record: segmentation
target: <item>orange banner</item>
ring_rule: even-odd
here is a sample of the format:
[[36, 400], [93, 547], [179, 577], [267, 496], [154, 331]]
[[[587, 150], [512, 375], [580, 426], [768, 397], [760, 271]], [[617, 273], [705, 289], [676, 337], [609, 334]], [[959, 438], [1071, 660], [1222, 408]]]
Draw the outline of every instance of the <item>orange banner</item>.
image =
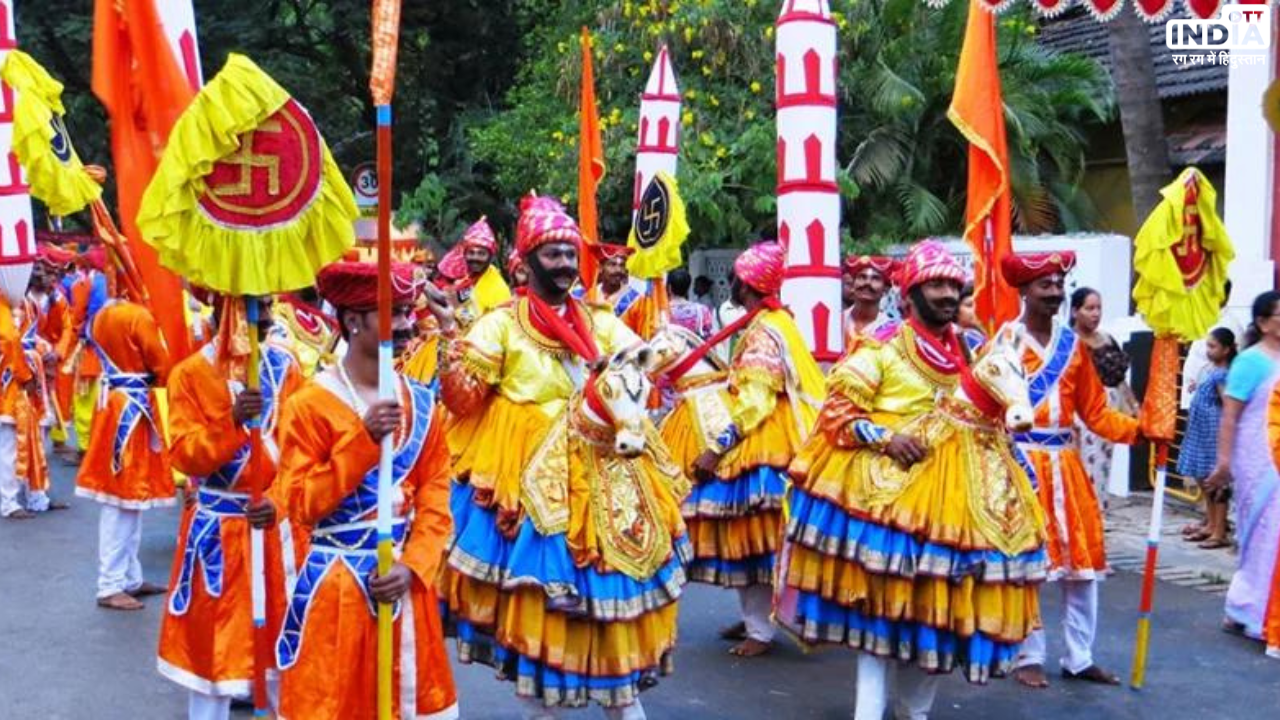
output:
[[[591, 37], [587, 28], [583, 26], [581, 35], [582, 55], [579, 131], [578, 212], [579, 225], [587, 244], [593, 244], [599, 242], [596, 196], [597, 188], [605, 173], [606, 168], [594, 88], [594, 79]], [[584, 248], [580, 261], [581, 276], [589, 298], [594, 294], [597, 274], [597, 261], [591, 252]]]
[[390, 105], [393, 96], [395, 84], [401, 9], [401, 0], [374, 0], [372, 14], [372, 65], [370, 83], [371, 94], [375, 105]]
[[1004, 281], [999, 269], [1001, 258], [1012, 252], [1011, 199], [1007, 142], [997, 56], [997, 38], [994, 14], [983, 10], [978, 0], [970, 2], [966, 30], [955, 81], [955, 91], [947, 116], [969, 143], [965, 238], [975, 256], [974, 275], [976, 311], [989, 333], [1018, 316], [1020, 309], [1018, 292]]
[[161, 309], [156, 318], [174, 361], [189, 355], [191, 345], [183, 312], [183, 292], [181, 279], [160, 265], [155, 250], [141, 241], [135, 221], [142, 195], [153, 176], [170, 130], [194, 95], [187, 78], [174, 57], [152, 0], [95, 0], [92, 90], [103, 104], [109, 117], [121, 224], [154, 307]]

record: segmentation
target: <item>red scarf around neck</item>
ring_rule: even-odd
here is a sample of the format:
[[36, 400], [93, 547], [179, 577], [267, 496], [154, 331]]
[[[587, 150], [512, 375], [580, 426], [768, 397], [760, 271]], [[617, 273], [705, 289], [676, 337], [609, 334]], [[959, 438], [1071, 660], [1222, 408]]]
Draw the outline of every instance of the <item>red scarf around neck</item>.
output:
[[535, 293], [528, 293], [526, 297], [530, 310], [529, 315], [531, 323], [538, 332], [562, 344], [587, 363], [591, 364], [597, 361], [600, 355], [591, 332], [591, 327], [581, 304], [571, 298], [566, 299], [565, 312], [563, 316]]
[[953, 324], [949, 324], [940, 336], [933, 333], [914, 317], [910, 317], [907, 322], [913, 328], [917, 344], [917, 354], [935, 371], [946, 374], [954, 374], [961, 371], [966, 365], [960, 343], [956, 336]]

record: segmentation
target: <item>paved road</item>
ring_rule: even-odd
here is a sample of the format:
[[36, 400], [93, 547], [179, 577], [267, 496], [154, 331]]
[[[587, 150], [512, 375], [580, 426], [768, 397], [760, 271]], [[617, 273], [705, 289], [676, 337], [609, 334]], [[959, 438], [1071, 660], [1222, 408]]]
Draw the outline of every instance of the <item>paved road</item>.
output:
[[[112, 613], [96, 609], [93, 602], [96, 549], [96, 506], [75, 499], [71, 510], [24, 522], [0, 522], [0, 718], [19, 720], [176, 720], [183, 717], [186, 695], [154, 672], [154, 651], [162, 603], [154, 598], [143, 613]], [[934, 719], [1039, 718], [1051, 720], [1234, 718], [1273, 716], [1280, 693], [1280, 662], [1265, 659], [1256, 643], [1226, 636], [1217, 629], [1221, 597], [1164, 583], [1158, 589], [1158, 612], [1147, 689], [1142, 692], [1055, 683], [1051, 690], [1034, 693], [1005, 680], [977, 689], [954, 677], [944, 681]], [[851, 718], [854, 661], [851, 653], [836, 650], [806, 655], [785, 643], [769, 658], [745, 661], [729, 657], [714, 631], [729, 619], [737, 603], [729, 593], [695, 586], [688, 594], [681, 613], [682, 644], [677, 657], [677, 673], [644, 697], [650, 718], [808, 718], [832, 720]], [[1138, 577], [1121, 572], [1104, 586], [1098, 658], [1106, 667], [1128, 671]], [[508, 686], [493, 682], [488, 668], [458, 667], [457, 676], [466, 719], [513, 720], [518, 717]], [[159, 581], [167, 577], [177, 513], [157, 510], [146, 515], [142, 559], [148, 578]], [[70, 498], [70, 470], [55, 463], [55, 488], [62, 498]], [[1046, 592], [1046, 614], [1056, 622], [1059, 604], [1054, 592]], [[576, 717], [600, 717], [599, 712], [583, 712]], [[1058, 651], [1052, 632], [1049, 653]]]

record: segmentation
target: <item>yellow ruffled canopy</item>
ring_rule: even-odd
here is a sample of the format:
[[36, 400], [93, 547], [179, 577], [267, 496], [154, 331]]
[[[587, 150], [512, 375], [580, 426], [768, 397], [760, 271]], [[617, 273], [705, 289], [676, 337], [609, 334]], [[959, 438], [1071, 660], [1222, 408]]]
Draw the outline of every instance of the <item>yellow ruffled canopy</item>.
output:
[[0, 74], [6, 84], [17, 92], [13, 113], [12, 150], [26, 173], [31, 195], [45, 203], [53, 216], [65, 216], [80, 211], [101, 197], [102, 188], [86, 171], [71, 142], [63, 120], [66, 111], [61, 101], [63, 86], [30, 56], [20, 50], [10, 50]]
[[[1135, 236], [1135, 268], [1137, 276], [1133, 297], [1138, 311], [1157, 336], [1174, 336], [1185, 343], [1203, 338], [1218, 320], [1224, 298], [1228, 269], [1235, 253], [1223, 223], [1216, 212], [1216, 190], [1197, 168], [1186, 168], [1175, 181], [1161, 189], [1162, 198]], [[1198, 217], [1200, 233], [1187, 232], [1188, 219]], [[1189, 192], [1195, 198], [1189, 203]]]
[[[297, 211], [283, 218], [278, 207], [238, 209], [235, 221], [217, 212], [227, 195], [256, 195], [273, 199], [277, 193], [288, 194], [283, 177], [299, 170], [281, 165], [295, 162], [304, 172], [316, 170], [307, 164], [316, 160], [303, 151], [301, 157], [258, 155], [251, 132], [275, 133], [292, 128], [302, 137], [312, 130], [309, 118], [284, 89], [246, 57], [232, 53], [223, 69], [204, 87], [174, 126], [158, 169], [143, 198], [137, 221], [144, 240], [155, 248], [163, 264], [198, 285], [233, 295], [260, 295], [295, 290], [312, 285], [319, 268], [340, 258], [355, 242], [354, 223], [358, 213], [354, 197], [322, 138], [318, 138], [319, 183], [311, 194], [291, 200]], [[208, 187], [208, 176], [229, 164], [240, 166], [243, 180], [240, 188]]]
[[[639, 210], [628, 239], [628, 246], [637, 251], [627, 260], [627, 267], [631, 276], [642, 279], [654, 279], [664, 277], [666, 273], [683, 265], [681, 248], [690, 231], [687, 221], [684, 204], [680, 196], [677, 181], [665, 172], [658, 172], [643, 193]], [[645, 232], [635, 226], [653, 223], [654, 228], [661, 226], [661, 232]], [[665, 214], [665, 224], [653, 222]]]

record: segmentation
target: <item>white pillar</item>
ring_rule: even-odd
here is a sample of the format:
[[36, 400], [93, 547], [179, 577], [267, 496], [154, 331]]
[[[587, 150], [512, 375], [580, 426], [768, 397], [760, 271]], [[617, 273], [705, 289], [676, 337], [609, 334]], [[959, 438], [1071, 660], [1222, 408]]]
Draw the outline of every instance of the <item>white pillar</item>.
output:
[[[1275, 158], [1273, 134], [1262, 114], [1262, 97], [1275, 75], [1274, 47], [1267, 51], [1231, 51], [1227, 105], [1227, 139], [1224, 191], [1224, 220], [1237, 255], [1230, 272], [1234, 285], [1229, 307], [1244, 326], [1249, 320], [1249, 310], [1253, 297], [1274, 287], [1274, 259], [1271, 253]], [[1255, 64], [1239, 63], [1249, 56], [1262, 56], [1263, 60]], [[1275, 38], [1276, 20], [1280, 14], [1272, 12], [1272, 37]]]
[[[13, 111], [16, 93], [6, 85], [0, 84], [0, 286], [12, 307], [19, 307], [25, 294], [36, 250], [31, 204], [25, 174], [12, 151]], [[0, 66], [10, 52], [18, 47], [15, 24], [14, 0], [0, 0]]]
[[192, 0], [162, 0], [155, 5], [167, 38], [179, 67], [187, 77], [193, 90], [197, 90], [203, 85], [203, 78], [199, 55], [194, 11]]
[[792, 309], [798, 325], [818, 361], [834, 361], [842, 350], [840, 275], [840, 200], [836, 177], [837, 95], [837, 28], [831, 17], [827, 0], [784, 0], [776, 27], [777, 185], [778, 239], [788, 247], [787, 274], [782, 287], [782, 301]]
[[667, 47], [663, 45], [654, 61], [644, 92], [641, 96], [633, 196], [633, 214], [637, 210], [644, 191], [653, 177], [659, 172], [665, 172], [672, 177], [676, 177], [681, 119], [681, 100], [676, 78]]

